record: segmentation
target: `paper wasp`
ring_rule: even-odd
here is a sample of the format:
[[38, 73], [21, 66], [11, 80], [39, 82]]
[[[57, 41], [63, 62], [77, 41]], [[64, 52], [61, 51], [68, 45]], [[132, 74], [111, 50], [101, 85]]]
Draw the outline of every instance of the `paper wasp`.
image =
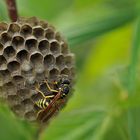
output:
[[[40, 108], [40, 112], [39, 110], [37, 114], [37, 119], [42, 121], [49, 120], [58, 109], [59, 111], [59, 106], [64, 103], [64, 99], [67, 95], [69, 93], [70, 87], [70, 81], [67, 77], [63, 78], [65, 77], [61, 78], [58, 82], [56, 81], [53, 82], [53, 84], [55, 88], [56, 89], [52, 89], [48, 83], [47, 80], [44, 81], [47, 87], [51, 93], [52, 94], [46, 95], [39, 89], [39, 86], [36, 86], [35, 89], [37, 92], [41, 94], [43, 98], [40, 99], [35, 102], [35, 104]], [[59, 104], [57, 103], [59, 100]]]

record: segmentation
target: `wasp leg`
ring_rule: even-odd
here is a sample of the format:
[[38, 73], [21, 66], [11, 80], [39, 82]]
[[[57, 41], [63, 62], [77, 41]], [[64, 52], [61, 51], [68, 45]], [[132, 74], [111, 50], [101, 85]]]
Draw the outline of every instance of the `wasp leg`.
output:
[[46, 80], [45, 81], [45, 82], [48, 88], [51, 92], [55, 92], [58, 93], [58, 91], [51, 88]]
[[36, 86], [35, 87], [36, 91], [40, 93], [45, 99], [46, 97], [42, 91], [40, 90], [38, 85]]
[[35, 87], [36, 91], [40, 93], [43, 97], [43, 98], [47, 98], [45, 99], [50, 98], [51, 98], [55, 96], [56, 95], [49, 95], [45, 96], [43, 92], [37, 87], [39, 86]]
[[43, 113], [43, 110], [41, 110], [37, 112], [37, 114], [36, 118], [39, 119], [39, 116], [42, 111]]

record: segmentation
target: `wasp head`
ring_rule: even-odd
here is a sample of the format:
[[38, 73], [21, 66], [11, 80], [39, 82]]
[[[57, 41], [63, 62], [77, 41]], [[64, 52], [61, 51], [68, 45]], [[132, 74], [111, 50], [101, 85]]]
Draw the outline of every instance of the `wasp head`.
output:
[[70, 87], [69, 88], [70, 84], [70, 80], [69, 79], [65, 77], [66, 78], [62, 78], [59, 83], [59, 88], [60, 88], [62, 92], [60, 93], [62, 93], [61, 96], [64, 97], [69, 93]]

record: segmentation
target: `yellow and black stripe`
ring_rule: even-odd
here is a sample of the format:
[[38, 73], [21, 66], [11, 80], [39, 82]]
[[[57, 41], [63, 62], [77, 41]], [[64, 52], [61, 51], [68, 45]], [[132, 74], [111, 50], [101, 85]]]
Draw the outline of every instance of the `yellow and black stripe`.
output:
[[49, 105], [49, 101], [45, 99], [38, 99], [40, 100], [36, 101], [36, 104], [39, 108], [44, 109]]

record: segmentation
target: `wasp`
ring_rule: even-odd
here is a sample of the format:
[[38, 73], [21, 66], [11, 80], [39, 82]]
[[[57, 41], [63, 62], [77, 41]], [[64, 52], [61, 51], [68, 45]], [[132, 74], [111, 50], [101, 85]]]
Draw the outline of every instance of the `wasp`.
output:
[[48, 89], [51, 93], [52, 94], [46, 95], [39, 89], [39, 86], [37, 86], [36, 85], [35, 90], [42, 95], [42, 98], [36, 101], [35, 104], [40, 108], [40, 112], [39, 110], [37, 114], [37, 119], [40, 120], [49, 120], [58, 109], [59, 111], [59, 105], [58, 106], [57, 101], [62, 101], [60, 104], [64, 103], [63, 101], [64, 101], [63, 99], [67, 96], [70, 90], [70, 81], [69, 79], [65, 77], [66, 78], [61, 78], [58, 82], [56, 81], [53, 82], [53, 84], [55, 88], [56, 89], [52, 89], [48, 83], [47, 80], [44, 81]]

